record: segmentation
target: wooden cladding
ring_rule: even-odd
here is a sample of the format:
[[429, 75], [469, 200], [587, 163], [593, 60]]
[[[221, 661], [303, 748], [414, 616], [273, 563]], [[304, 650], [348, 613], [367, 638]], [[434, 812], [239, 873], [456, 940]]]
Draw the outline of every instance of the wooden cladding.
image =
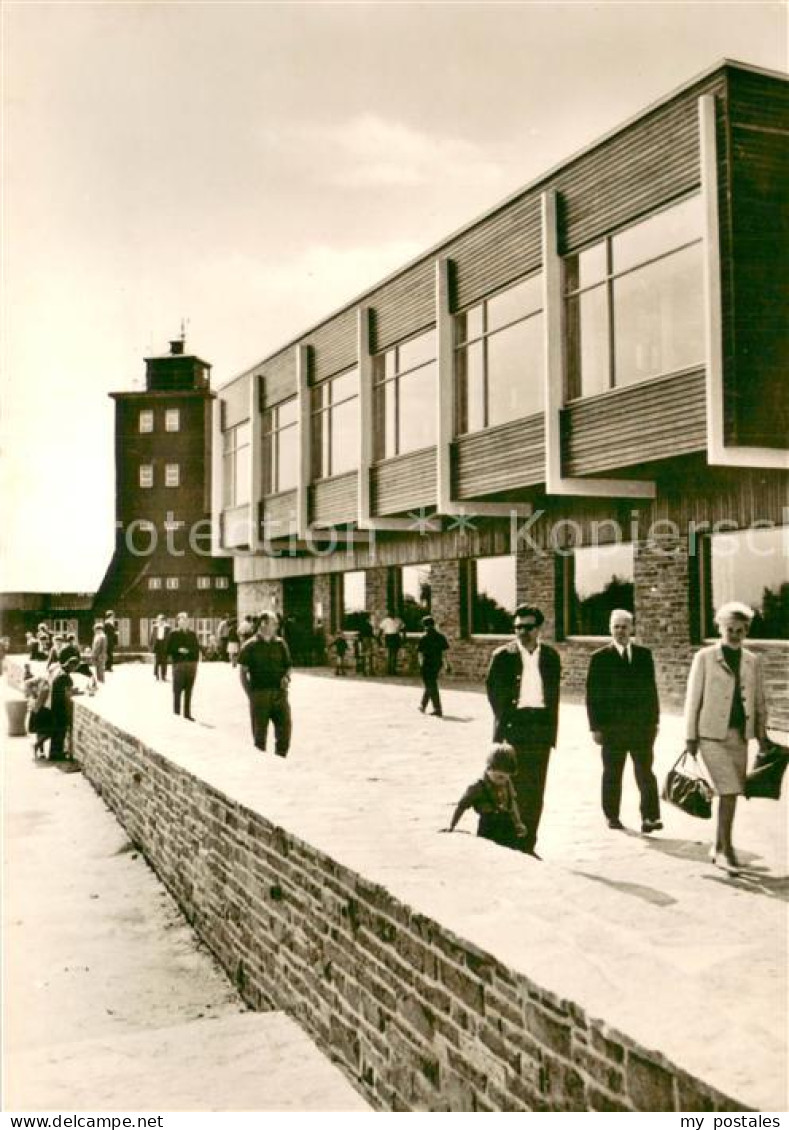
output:
[[303, 341], [311, 347], [311, 380], [319, 381], [356, 364], [358, 357], [358, 320], [356, 308], [352, 308], [341, 313], [318, 328]]
[[221, 430], [226, 430], [248, 420], [250, 415], [250, 400], [249, 383], [252, 377], [247, 375], [238, 379], [221, 390]]
[[563, 464], [565, 473], [572, 476], [605, 472], [664, 458], [669, 458], [705, 449], [706, 443], [705, 373], [700, 370], [618, 389], [570, 404], [562, 413]]
[[459, 437], [455, 444], [455, 475], [456, 497], [462, 500], [471, 499], [532, 485], [545, 480], [544, 420], [542, 414], [507, 423], [487, 430]]
[[735, 124], [745, 126], [755, 126], [761, 129], [774, 129], [785, 131], [789, 117], [789, 86], [784, 78], [756, 73], [746, 70], [732, 68], [729, 73], [729, 100], [731, 121]]
[[539, 198], [537, 194], [520, 199], [468, 231], [447, 246], [445, 253], [455, 263], [453, 304], [456, 309], [469, 306], [492, 291], [505, 286], [519, 277], [539, 268], [541, 261], [541, 223]]
[[357, 497], [358, 475], [355, 471], [344, 475], [315, 482], [310, 489], [310, 520], [319, 523], [341, 523], [356, 522], [358, 509]]
[[435, 272], [434, 259], [420, 262], [403, 274], [395, 278], [365, 299], [364, 304], [370, 306], [373, 312], [371, 331], [371, 352], [381, 352], [402, 339], [430, 326], [436, 321], [435, 304]]
[[297, 490], [289, 490], [279, 494], [266, 496], [261, 503], [261, 519], [265, 526], [265, 530], [269, 539], [275, 539], [288, 536], [296, 528], [297, 514]]
[[267, 361], [259, 370], [263, 380], [263, 407], [270, 407], [296, 394], [297, 380], [296, 363], [296, 350], [294, 346], [283, 351]]
[[436, 506], [436, 449], [432, 447], [406, 454], [378, 464], [371, 468], [371, 507], [373, 515], [389, 515], [405, 512], [423, 507], [427, 508]]
[[246, 504], [224, 510], [221, 516], [221, 538], [222, 546], [227, 549], [233, 549], [248, 548], [250, 544], [250, 506]]

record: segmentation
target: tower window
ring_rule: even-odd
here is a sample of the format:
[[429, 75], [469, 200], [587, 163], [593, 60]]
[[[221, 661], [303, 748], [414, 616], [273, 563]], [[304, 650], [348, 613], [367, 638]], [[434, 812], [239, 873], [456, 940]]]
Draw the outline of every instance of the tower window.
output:
[[174, 590], [179, 588], [179, 577], [166, 577], [166, 588], [170, 590]]
[[168, 432], [178, 432], [180, 429], [180, 410], [176, 408], [177, 409], [167, 409], [165, 413], [165, 430]]
[[180, 471], [179, 464], [175, 463], [165, 465], [165, 485], [168, 487], [178, 487], [180, 484]]
[[142, 410], [139, 412], [138, 425], [140, 433], [151, 433], [154, 429], [154, 414], [152, 410]]
[[229, 578], [225, 577], [216, 577], [214, 583], [216, 589], [229, 589]]
[[142, 488], [149, 488], [153, 487], [154, 483], [153, 465], [149, 464], [139, 466], [139, 486]]
[[211, 576], [197, 576], [197, 588], [202, 590], [209, 589], [211, 585]]
[[157, 590], [161, 589], [162, 585], [162, 581], [160, 577], [155, 577], [153, 576], [148, 578], [148, 590]]

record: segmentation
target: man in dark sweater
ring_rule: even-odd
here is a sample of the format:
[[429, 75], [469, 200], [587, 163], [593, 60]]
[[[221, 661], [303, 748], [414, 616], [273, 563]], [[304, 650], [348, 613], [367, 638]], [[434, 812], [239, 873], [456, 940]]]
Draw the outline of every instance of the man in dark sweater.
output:
[[193, 687], [195, 682], [200, 654], [199, 640], [195, 632], [188, 627], [189, 618], [187, 612], [180, 612], [177, 617], [177, 627], [170, 632], [167, 643], [167, 656], [172, 664], [173, 678], [173, 706], [175, 714], [181, 714], [181, 703], [183, 698], [184, 717], [189, 720], [194, 720], [191, 713], [191, 702]]
[[276, 635], [276, 622], [273, 613], [263, 612], [260, 618], [256, 634], [244, 644], [238, 657], [241, 682], [249, 701], [251, 722], [254, 744], [258, 749], [265, 750], [269, 722], [273, 723], [276, 754], [285, 758], [290, 746], [292, 723], [287, 691], [290, 679], [291, 657], [287, 644]]

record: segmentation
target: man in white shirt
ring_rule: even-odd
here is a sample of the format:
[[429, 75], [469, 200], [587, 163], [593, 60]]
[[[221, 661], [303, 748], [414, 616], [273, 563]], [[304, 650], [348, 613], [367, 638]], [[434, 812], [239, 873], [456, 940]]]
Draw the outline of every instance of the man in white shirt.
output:
[[542, 611], [535, 606], [523, 605], [516, 610], [514, 624], [516, 636], [512, 642], [497, 649], [491, 658], [486, 681], [488, 697], [495, 717], [494, 741], [508, 741], [516, 750], [516, 769], [513, 780], [521, 816], [527, 830], [524, 849], [534, 856], [551, 748], [555, 746], [557, 734], [561, 662], [557, 651], [539, 640], [539, 631], [545, 620]]
[[397, 663], [398, 653], [403, 641], [404, 624], [402, 620], [393, 614], [390, 609], [379, 625], [379, 631], [387, 651], [387, 674], [391, 676], [397, 674]]

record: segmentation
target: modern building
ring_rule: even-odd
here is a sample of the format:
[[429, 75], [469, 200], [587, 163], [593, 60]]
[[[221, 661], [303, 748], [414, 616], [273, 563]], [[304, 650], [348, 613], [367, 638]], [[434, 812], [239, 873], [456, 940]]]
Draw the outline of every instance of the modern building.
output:
[[712, 609], [726, 599], [744, 599], [758, 611], [751, 636], [767, 658], [776, 720], [789, 723], [787, 684], [787, 354], [789, 99], [786, 78], [725, 60], [532, 183], [222, 387], [214, 412], [214, 513], [219, 517], [216, 549], [233, 554], [240, 614], [273, 606], [309, 633], [317, 623], [333, 633], [364, 607], [377, 619], [390, 607], [405, 613], [410, 629], [427, 608], [453, 640], [453, 669], [462, 677], [480, 677], [518, 602], [533, 601], [546, 612], [545, 636], [560, 643], [568, 692], [582, 692], [589, 654], [605, 633], [611, 607], [634, 609], [639, 638], [654, 648], [664, 700], [681, 697], [692, 652], [714, 633]]
[[119, 622], [119, 648], [136, 651], [148, 649], [151, 620], [161, 613], [171, 617], [187, 610], [202, 644], [206, 643], [221, 619], [235, 612], [236, 597], [231, 561], [212, 556], [210, 526], [211, 472], [211, 413], [215, 395], [210, 389], [210, 365], [185, 351], [183, 339], [170, 342], [171, 353], [146, 359], [145, 391], [110, 393], [115, 402], [116, 527], [114, 554], [95, 598], [94, 611], [99, 616], [113, 609]]

